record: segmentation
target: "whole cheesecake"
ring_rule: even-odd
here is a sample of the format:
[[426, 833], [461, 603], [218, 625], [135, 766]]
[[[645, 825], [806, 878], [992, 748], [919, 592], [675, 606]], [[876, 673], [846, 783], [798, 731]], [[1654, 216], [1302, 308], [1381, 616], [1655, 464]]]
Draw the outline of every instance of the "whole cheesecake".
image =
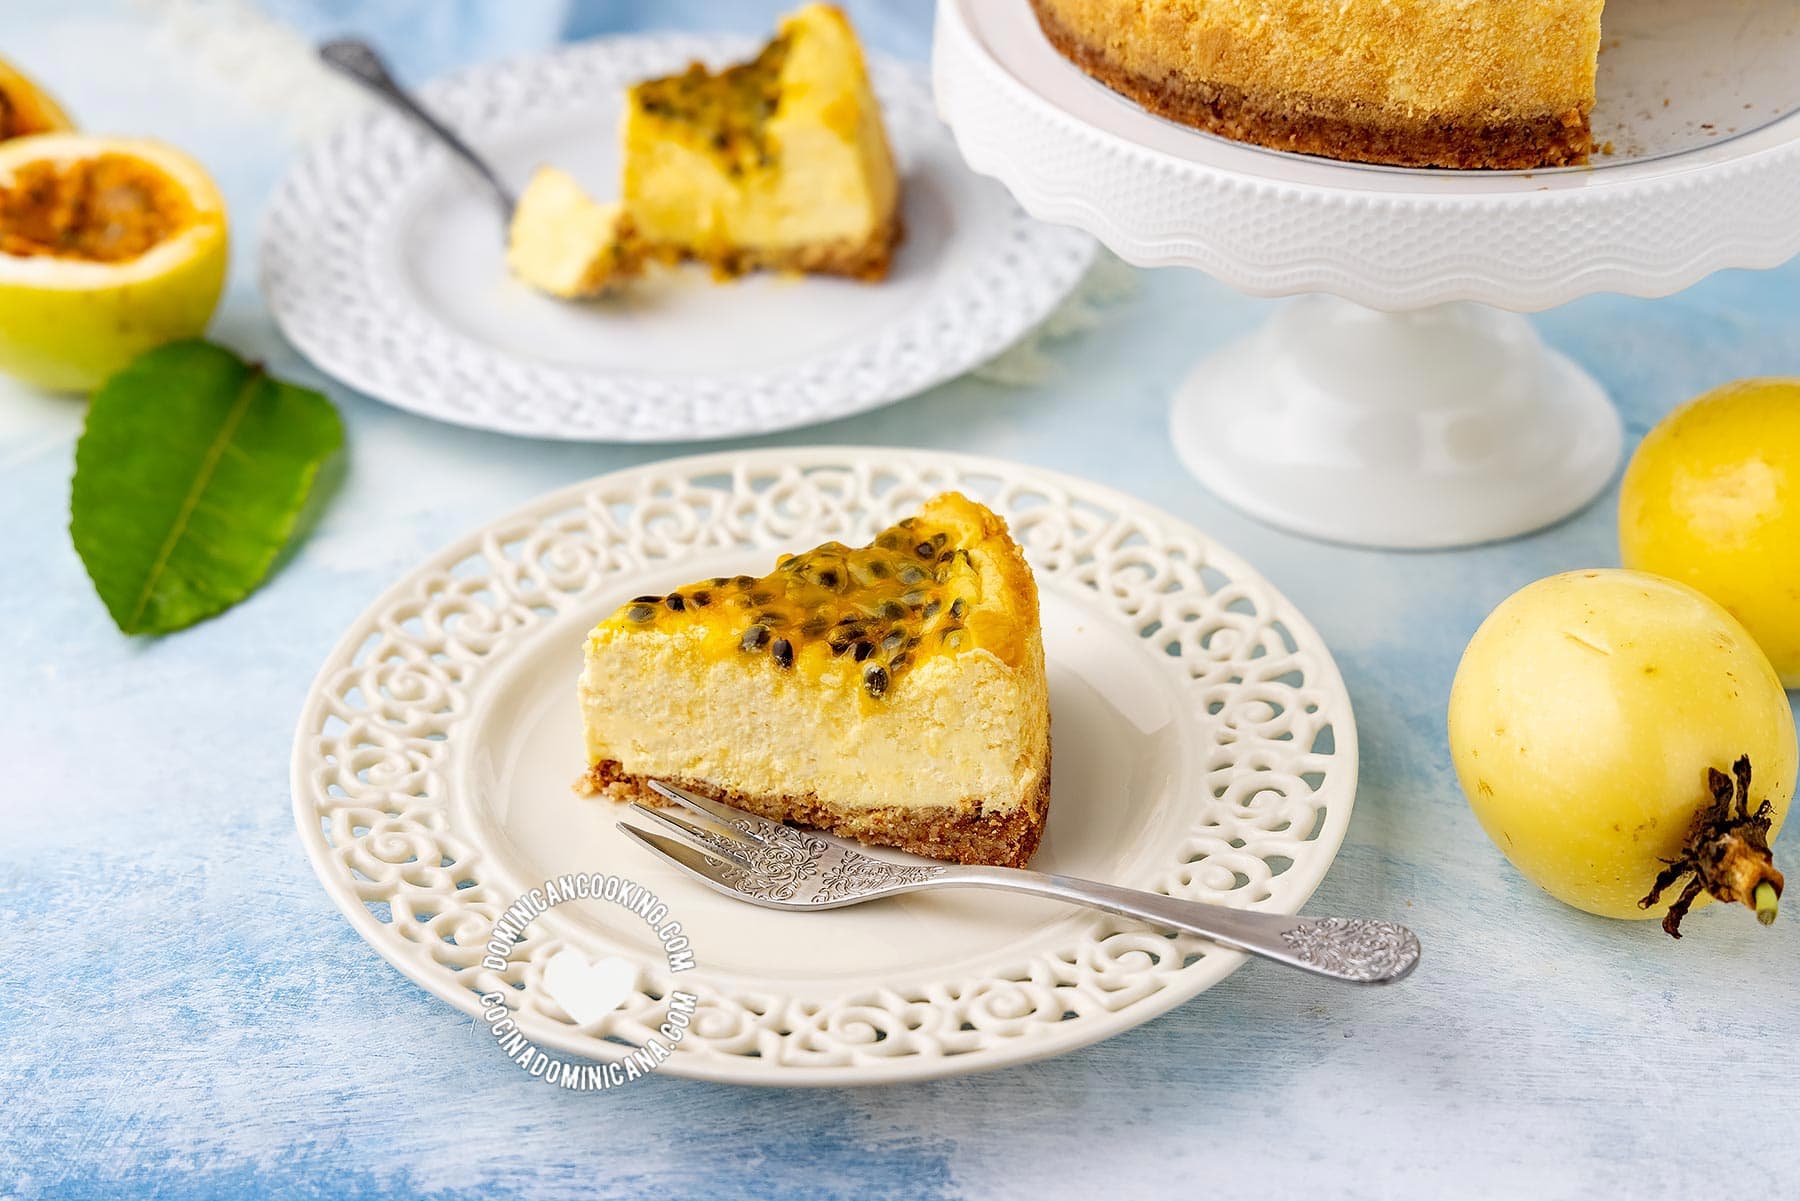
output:
[[1051, 44], [1089, 74], [1160, 115], [1233, 139], [1330, 158], [1409, 166], [1519, 169], [1584, 162], [1592, 147], [1590, 131], [1603, 0], [1029, 0]]
[[617, 799], [662, 803], [647, 782], [660, 780], [766, 816], [955, 862], [1023, 866], [1037, 847], [1049, 806], [1049, 714], [1035, 582], [1000, 517], [962, 495], [949, 492], [859, 549], [833, 542], [782, 559], [769, 575], [721, 577], [627, 603], [590, 633], [579, 689], [589, 767], [583, 789]]

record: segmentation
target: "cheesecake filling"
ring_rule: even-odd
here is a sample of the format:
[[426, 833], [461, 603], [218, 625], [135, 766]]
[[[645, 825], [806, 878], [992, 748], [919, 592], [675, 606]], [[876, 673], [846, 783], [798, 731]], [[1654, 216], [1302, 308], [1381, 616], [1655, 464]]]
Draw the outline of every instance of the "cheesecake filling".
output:
[[[854, 667], [839, 660], [815, 682], [804, 683], [771, 663], [715, 658], [694, 629], [646, 637], [601, 640], [591, 648], [579, 688], [587, 729], [588, 762], [625, 775], [704, 782], [711, 787], [755, 797], [794, 797], [798, 780], [812, 796], [845, 813], [896, 808], [1004, 814], [1028, 803], [1048, 766], [1047, 702], [1039, 679], [1007, 667], [988, 651], [975, 652], [960, 663], [941, 657], [927, 661], [878, 706], [870, 706]], [[683, 680], [680, 688], [646, 690], [644, 680]]]
[[535, 289], [568, 300], [594, 297], [641, 273], [647, 256], [631, 219], [620, 204], [596, 203], [570, 175], [553, 167], [541, 167], [519, 198], [509, 229], [507, 263], [512, 274]]

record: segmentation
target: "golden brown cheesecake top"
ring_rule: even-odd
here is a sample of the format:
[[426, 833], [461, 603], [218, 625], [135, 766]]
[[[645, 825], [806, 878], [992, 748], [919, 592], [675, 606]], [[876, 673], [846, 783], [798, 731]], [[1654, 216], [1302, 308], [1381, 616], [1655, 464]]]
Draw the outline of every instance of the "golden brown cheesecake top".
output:
[[1156, 112], [1228, 137], [1333, 157], [1419, 165], [1518, 167], [1578, 161], [1587, 154], [1603, 0], [1028, 0], [1051, 43], [1090, 74]]
[[1037, 596], [1031, 573], [1000, 517], [958, 493], [944, 493], [925, 504], [918, 513], [881, 532], [868, 546], [852, 548], [834, 540], [800, 554], [783, 556], [767, 576], [714, 577], [661, 596], [641, 596], [621, 607], [595, 633], [614, 636], [650, 631], [700, 631], [707, 656], [764, 656], [778, 668], [817, 675], [836, 660], [859, 663], [861, 687], [871, 699], [886, 696], [911, 669], [930, 657], [986, 651], [1014, 669], [1025, 664], [1030, 634], [1037, 626]]

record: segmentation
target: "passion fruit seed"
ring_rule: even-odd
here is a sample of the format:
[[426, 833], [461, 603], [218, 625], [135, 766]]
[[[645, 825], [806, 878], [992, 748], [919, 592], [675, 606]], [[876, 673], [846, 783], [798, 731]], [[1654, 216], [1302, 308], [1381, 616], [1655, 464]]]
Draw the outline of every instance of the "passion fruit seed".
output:
[[864, 670], [864, 687], [872, 697], [878, 698], [884, 695], [889, 687], [890, 680], [888, 671], [879, 664], [871, 663]]
[[678, 593], [672, 593], [666, 597], [664, 603], [670, 611], [680, 612], [684, 610], [686, 606], [685, 601], [682, 595]]
[[753, 652], [758, 650], [769, 640], [770, 634], [769, 629], [765, 625], [757, 624], [751, 626], [745, 631], [740, 640], [740, 648], [747, 652]]
[[784, 638], [775, 640], [771, 647], [771, 655], [777, 666], [785, 669], [793, 667], [794, 657], [794, 649], [790, 641]]
[[650, 604], [637, 603], [628, 608], [626, 614], [627, 618], [633, 622], [642, 623], [650, 621], [654, 617], [656, 609]]

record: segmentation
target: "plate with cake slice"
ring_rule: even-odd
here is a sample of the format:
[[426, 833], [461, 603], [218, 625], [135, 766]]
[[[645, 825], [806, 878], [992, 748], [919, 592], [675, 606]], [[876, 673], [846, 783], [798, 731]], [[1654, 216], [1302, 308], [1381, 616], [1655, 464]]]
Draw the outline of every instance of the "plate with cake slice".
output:
[[421, 88], [422, 103], [475, 147], [519, 198], [509, 214], [469, 170], [397, 112], [372, 111], [313, 146], [283, 180], [264, 226], [260, 283], [284, 335], [321, 370], [375, 397], [437, 419], [527, 436], [620, 442], [689, 440], [755, 434], [832, 419], [907, 397], [973, 368], [1023, 336], [1073, 290], [1096, 251], [1088, 235], [1032, 220], [1000, 186], [969, 171], [939, 119], [922, 69], [864, 54], [848, 21], [834, 6], [810, 3], [784, 18], [772, 41], [682, 35], [611, 38], [457, 73]]
[[[926, 892], [823, 913], [772, 912], [722, 896], [645, 851], [619, 829], [628, 801], [651, 801], [650, 780], [674, 783], [769, 817], [857, 841], [878, 859], [1024, 866], [1231, 906], [1297, 913], [1333, 863], [1354, 803], [1358, 752], [1350, 701], [1329, 652], [1302, 616], [1247, 564], [1169, 514], [1084, 481], [1001, 461], [933, 452], [831, 447], [703, 456], [633, 468], [554, 493], [465, 537], [399, 581], [350, 627], [321, 670], [301, 716], [291, 769], [295, 814], [308, 856], [340, 911], [383, 957], [421, 986], [471, 1015], [500, 993], [526, 1037], [564, 1054], [611, 1061], [652, 1036], [674, 987], [699, 998], [691, 1028], [660, 1070], [702, 1079], [776, 1085], [844, 1085], [936, 1077], [1023, 1062], [1092, 1043], [1165, 1012], [1235, 972], [1244, 956], [1195, 938], [1034, 897]], [[648, 926], [603, 900], [569, 900], [540, 914], [503, 960], [491, 958], [495, 922], [532, 889], [574, 873], [604, 873], [648, 888], [691, 940], [696, 966], [673, 979]], [[615, 1009], [577, 1019], [546, 991], [547, 963], [565, 949], [633, 965], [635, 980]]]

